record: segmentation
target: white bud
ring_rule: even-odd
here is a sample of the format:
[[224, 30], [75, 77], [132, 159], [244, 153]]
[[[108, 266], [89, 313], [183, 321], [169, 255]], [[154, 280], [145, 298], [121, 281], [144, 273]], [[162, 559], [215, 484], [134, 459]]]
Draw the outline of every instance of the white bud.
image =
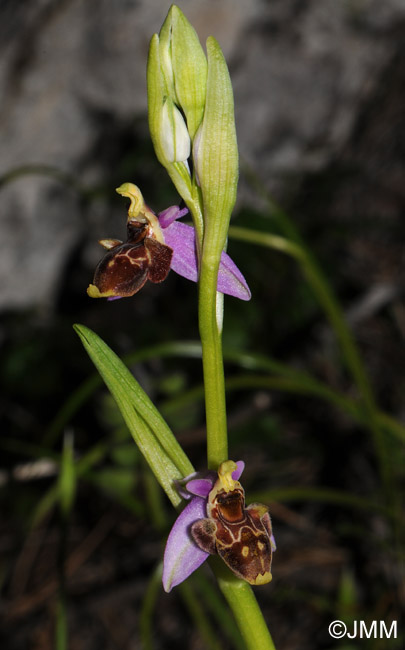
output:
[[160, 139], [163, 152], [168, 162], [186, 162], [190, 155], [191, 142], [185, 121], [181, 113], [170, 98], [166, 98], [162, 110], [160, 130]]

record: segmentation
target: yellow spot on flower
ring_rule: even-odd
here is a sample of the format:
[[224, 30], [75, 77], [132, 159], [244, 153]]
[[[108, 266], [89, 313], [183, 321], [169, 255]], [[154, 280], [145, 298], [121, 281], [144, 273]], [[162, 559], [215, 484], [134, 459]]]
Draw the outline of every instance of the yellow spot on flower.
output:
[[266, 572], [262, 574], [258, 574], [252, 584], [259, 585], [265, 584], [269, 583], [272, 579], [272, 575], [270, 572]]
[[98, 287], [93, 284], [90, 284], [87, 289], [87, 294], [92, 298], [97, 298], [114, 296], [116, 295], [113, 290], [102, 292], [99, 291]]
[[242, 556], [246, 558], [249, 554], [249, 547], [247, 546], [243, 546], [241, 553], [242, 553]]

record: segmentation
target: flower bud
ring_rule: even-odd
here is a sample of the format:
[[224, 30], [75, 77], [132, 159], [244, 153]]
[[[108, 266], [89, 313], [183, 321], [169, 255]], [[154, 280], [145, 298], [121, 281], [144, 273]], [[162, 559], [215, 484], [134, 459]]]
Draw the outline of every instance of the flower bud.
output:
[[147, 72], [148, 102], [148, 114], [150, 134], [158, 160], [166, 169], [179, 193], [186, 202], [191, 200], [191, 180], [188, 165], [186, 161], [190, 153], [190, 138], [182, 115], [168, 92], [165, 76], [162, 71], [159, 44], [159, 37], [156, 33], [152, 38], [150, 45]]
[[207, 60], [195, 30], [178, 7], [173, 5], [170, 9], [159, 34], [159, 43], [161, 66], [167, 92], [174, 102], [180, 107], [186, 118], [188, 129], [191, 139], [193, 139], [204, 114], [207, 77]]
[[163, 105], [161, 119], [161, 147], [168, 162], [184, 162], [189, 158], [191, 145], [190, 137], [183, 117], [178, 109], [170, 98], [167, 98]]

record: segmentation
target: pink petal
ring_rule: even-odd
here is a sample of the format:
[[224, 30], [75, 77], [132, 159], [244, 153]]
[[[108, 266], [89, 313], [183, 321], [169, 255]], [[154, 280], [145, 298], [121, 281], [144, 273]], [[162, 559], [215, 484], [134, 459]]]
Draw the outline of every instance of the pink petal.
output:
[[163, 567], [163, 575], [162, 579], [164, 590], [169, 593], [172, 588], [182, 582], [202, 564], [208, 556], [208, 553], [200, 549], [192, 539], [189, 533], [190, 526], [196, 521], [207, 516], [206, 507], [206, 500], [195, 496], [191, 501], [184, 509], [175, 522], [168, 537], [164, 554]]
[[173, 255], [171, 263], [171, 267], [175, 272], [192, 281], [197, 282], [198, 276], [197, 261], [195, 249], [195, 237], [194, 228], [178, 221], [175, 221], [165, 228], [163, 233], [166, 245], [173, 249]]
[[[208, 471], [202, 478], [200, 474], [192, 475], [185, 485], [185, 489], [190, 493], [202, 497], [207, 498], [218, 477], [217, 472], [212, 471]], [[238, 481], [245, 467], [244, 461], [236, 461], [237, 469], [232, 474], [232, 478]]]
[[221, 292], [238, 298], [247, 301], [251, 299], [251, 292], [243, 275], [227, 253], [223, 252], [221, 256], [220, 268], [219, 269], [217, 290]]
[[177, 219], [181, 218], [187, 214], [188, 214], [188, 209], [186, 208], [181, 209], [176, 205], [171, 206], [158, 214], [159, 221], [161, 228], [165, 229], [166, 228]]
[[194, 479], [189, 481], [186, 485], [186, 489], [193, 494], [200, 497], [207, 498], [209, 493], [212, 489], [216, 479], [216, 475], [215, 473], [213, 480], [207, 479], [208, 478], [202, 479]]
[[[180, 480], [175, 480], [176, 488], [182, 498], [188, 500], [193, 496], [197, 496], [206, 497], [216, 480], [218, 472], [207, 470], [203, 472], [195, 472]], [[210, 490], [206, 493], [205, 485], [201, 488], [202, 492], [201, 495], [198, 490], [198, 480], [208, 480], [210, 486]], [[187, 484], [195, 482], [195, 492], [193, 489], [189, 490]]]
[[[195, 235], [194, 228], [177, 221], [173, 221], [170, 225], [164, 228], [164, 237], [166, 245], [173, 249], [173, 255], [171, 263], [171, 268], [180, 275], [192, 281], [197, 282], [198, 276], [197, 260], [195, 246]], [[244, 277], [236, 265], [224, 251], [221, 257], [217, 288], [220, 292], [231, 295], [243, 300], [249, 300], [252, 296]]]
[[232, 478], [235, 480], [239, 480], [239, 479], [243, 472], [245, 467], [245, 465], [244, 461], [241, 460], [236, 462], [237, 468], [232, 474]]

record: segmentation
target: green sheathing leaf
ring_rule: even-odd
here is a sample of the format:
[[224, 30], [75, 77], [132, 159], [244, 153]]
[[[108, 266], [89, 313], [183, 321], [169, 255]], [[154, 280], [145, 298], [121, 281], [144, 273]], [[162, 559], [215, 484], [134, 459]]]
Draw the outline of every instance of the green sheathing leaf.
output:
[[204, 249], [208, 248], [208, 254], [218, 261], [226, 242], [230, 217], [236, 198], [238, 175], [238, 152], [234, 116], [233, 91], [226, 62], [219, 45], [213, 37], [208, 37], [207, 42], [208, 70], [206, 103], [204, 116], [195, 152], [195, 162], [203, 197], [204, 213]]

